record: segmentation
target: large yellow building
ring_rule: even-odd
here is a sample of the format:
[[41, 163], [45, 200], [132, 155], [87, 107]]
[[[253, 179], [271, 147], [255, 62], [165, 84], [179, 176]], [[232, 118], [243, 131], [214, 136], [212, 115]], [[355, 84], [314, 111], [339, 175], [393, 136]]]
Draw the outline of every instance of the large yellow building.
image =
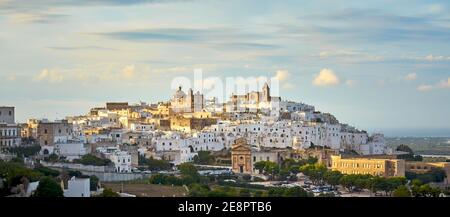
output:
[[405, 176], [405, 161], [401, 159], [387, 159], [369, 158], [357, 157], [347, 158], [343, 158], [339, 155], [331, 156], [331, 169], [335, 171], [339, 171], [344, 174], [367, 174], [376, 176], [391, 177]]
[[406, 171], [409, 172], [420, 173], [426, 173], [432, 170], [433, 168], [440, 169], [444, 170], [447, 176], [447, 178], [443, 181], [448, 184], [448, 180], [450, 177], [450, 162], [430, 162], [412, 161], [408, 161], [410, 162], [406, 162]]

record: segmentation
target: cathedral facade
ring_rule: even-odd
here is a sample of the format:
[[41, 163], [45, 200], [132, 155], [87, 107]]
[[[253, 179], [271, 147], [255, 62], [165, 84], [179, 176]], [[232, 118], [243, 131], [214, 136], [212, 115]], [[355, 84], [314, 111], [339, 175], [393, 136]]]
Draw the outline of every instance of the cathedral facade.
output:
[[192, 89], [189, 89], [186, 94], [182, 89], [182, 87], [179, 87], [179, 88], [175, 93], [172, 98], [170, 102], [171, 106], [171, 109], [173, 113], [187, 113], [200, 112], [204, 110], [204, 96], [198, 92], [194, 94]]

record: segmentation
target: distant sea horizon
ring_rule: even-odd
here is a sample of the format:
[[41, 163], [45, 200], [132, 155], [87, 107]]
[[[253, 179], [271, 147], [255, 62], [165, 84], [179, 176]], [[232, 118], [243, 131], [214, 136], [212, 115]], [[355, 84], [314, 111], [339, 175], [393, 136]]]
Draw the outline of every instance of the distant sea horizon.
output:
[[369, 132], [379, 132], [381, 131], [385, 136], [386, 137], [450, 137], [450, 128], [436, 128], [434, 129], [427, 128], [423, 129], [390, 129], [372, 130]]

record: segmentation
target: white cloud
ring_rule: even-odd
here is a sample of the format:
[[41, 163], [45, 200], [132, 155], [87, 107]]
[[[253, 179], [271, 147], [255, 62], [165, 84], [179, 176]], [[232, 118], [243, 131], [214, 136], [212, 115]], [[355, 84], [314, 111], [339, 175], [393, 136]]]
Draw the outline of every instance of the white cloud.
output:
[[12, 74], [10, 75], [9, 75], [5, 78], [9, 81], [16, 81], [17, 80], [17, 76]]
[[281, 82], [285, 81], [289, 78], [290, 74], [287, 70], [278, 70], [276, 73], [275, 78]]
[[338, 85], [340, 82], [340, 80], [334, 71], [333, 71], [329, 69], [325, 68], [321, 70], [317, 76], [316, 74], [313, 81], [313, 85], [318, 86], [331, 86]]
[[412, 81], [417, 79], [417, 74], [415, 73], [410, 73], [408, 74], [403, 78], [408, 81]]
[[450, 77], [446, 79], [448, 80], [442, 80], [436, 84], [434, 85], [422, 85], [418, 86], [418, 90], [423, 92], [426, 91], [430, 91], [430, 90], [439, 88], [444, 89], [450, 88]]
[[440, 82], [437, 86], [440, 88], [450, 88], [450, 77], [446, 80], [441, 80]]
[[128, 65], [124, 67], [122, 71], [122, 76], [126, 79], [131, 79], [135, 78], [135, 66], [133, 65]]
[[432, 85], [421, 85], [417, 87], [418, 91], [424, 92], [429, 91], [434, 88], [433, 87]]
[[440, 56], [436, 56], [431, 54], [423, 58], [426, 60], [429, 61], [439, 61], [446, 60], [450, 60], [450, 57]]
[[37, 81], [46, 81], [52, 83], [59, 83], [63, 81], [64, 80], [64, 76], [59, 72], [55, 70], [53, 70], [43, 69], [40, 73], [36, 75], [34, 79]]
[[367, 53], [357, 51], [345, 50], [334, 50], [332, 51], [323, 51], [321, 52], [317, 55], [312, 55], [323, 59], [328, 58], [337, 58], [345, 60], [354, 62], [363, 61], [380, 61], [384, 60], [384, 57], [378, 55], [374, 55]]
[[428, 7], [428, 12], [434, 14], [438, 14], [444, 11], [444, 7], [442, 5], [438, 4], [433, 4]]
[[346, 80], [345, 85], [350, 86], [352, 86], [356, 84], [356, 81], [354, 80], [348, 79], [350, 80]]
[[296, 86], [294, 84], [290, 83], [285, 83], [281, 86], [285, 89], [295, 89]]

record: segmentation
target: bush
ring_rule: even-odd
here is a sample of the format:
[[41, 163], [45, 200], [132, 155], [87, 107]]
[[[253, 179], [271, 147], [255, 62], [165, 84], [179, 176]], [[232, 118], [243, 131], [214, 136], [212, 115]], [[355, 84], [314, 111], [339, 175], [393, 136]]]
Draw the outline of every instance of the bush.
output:
[[63, 191], [61, 187], [56, 181], [49, 177], [43, 177], [39, 182], [39, 184], [33, 196], [36, 197], [63, 197]]
[[151, 158], [148, 159], [143, 156], [139, 155], [139, 165], [144, 166], [148, 169], [152, 171], [155, 171], [168, 170], [172, 168], [171, 163], [165, 160], [159, 160]]
[[189, 185], [196, 182], [188, 178], [179, 178], [172, 175], [159, 174], [155, 174], [150, 177], [149, 182], [152, 184], [171, 185], [179, 186], [184, 185]]
[[86, 154], [88, 155], [84, 155], [81, 159], [76, 159], [72, 162], [77, 163], [79, 163], [85, 165], [102, 166], [106, 166], [111, 164], [111, 162], [109, 159], [105, 159], [97, 157], [91, 154]]
[[197, 153], [199, 154], [194, 157], [194, 163], [196, 164], [207, 165], [211, 165], [215, 163], [215, 159], [214, 156], [212, 156], [210, 151], [200, 151]]
[[97, 191], [98, 189], [99, 182], [99, 178], [97, 176], [93, 175], [89, 177], [90, 179], [90, 190], [93, 191]]
[[106, 188], [105, 188], [102, 193], [97, 196], [100, 197], [120, 197], [120, 196], [116, 191], [115, 193], [112, 189]]
[[312, 197], [313, 195], [300, 187], [287, 188], [283, 187], [272, 187], [271, 189], [270, 187], [268, 193], [269, 197]]
[[32, 146], [26, 146], [12, 147], [6, 148], [6, 151], [12, 153], [17, 154], [17, 156], [30, 157], [35, 155], [40, 152], [41, 146], [39, 145], [34, 145]]
[[57, 170], [52, 169], [47, 167], [41, 166], [37, 167], [34, 170], [41, 173], [45, 176], [48, 176], [55, 177], [59, 176], [60, 172]]
[[208, 185], [204, 185], [196, 183], [189, 185], [189, 196], [194, 197], [204, 197], [208, 195], [210, 191], [210, 187], [209, 189]]
[[393, 196], [396, 197], [411, 197], [411, 193], [407, 187], [403, 185], [401, 186], [400, 186], [396, 189], [393, 191]]
[[241, 189], [239, 192], [239, 196], [242, 197], [250, 197], [251, 195], [250, 190], [245, 188]]

